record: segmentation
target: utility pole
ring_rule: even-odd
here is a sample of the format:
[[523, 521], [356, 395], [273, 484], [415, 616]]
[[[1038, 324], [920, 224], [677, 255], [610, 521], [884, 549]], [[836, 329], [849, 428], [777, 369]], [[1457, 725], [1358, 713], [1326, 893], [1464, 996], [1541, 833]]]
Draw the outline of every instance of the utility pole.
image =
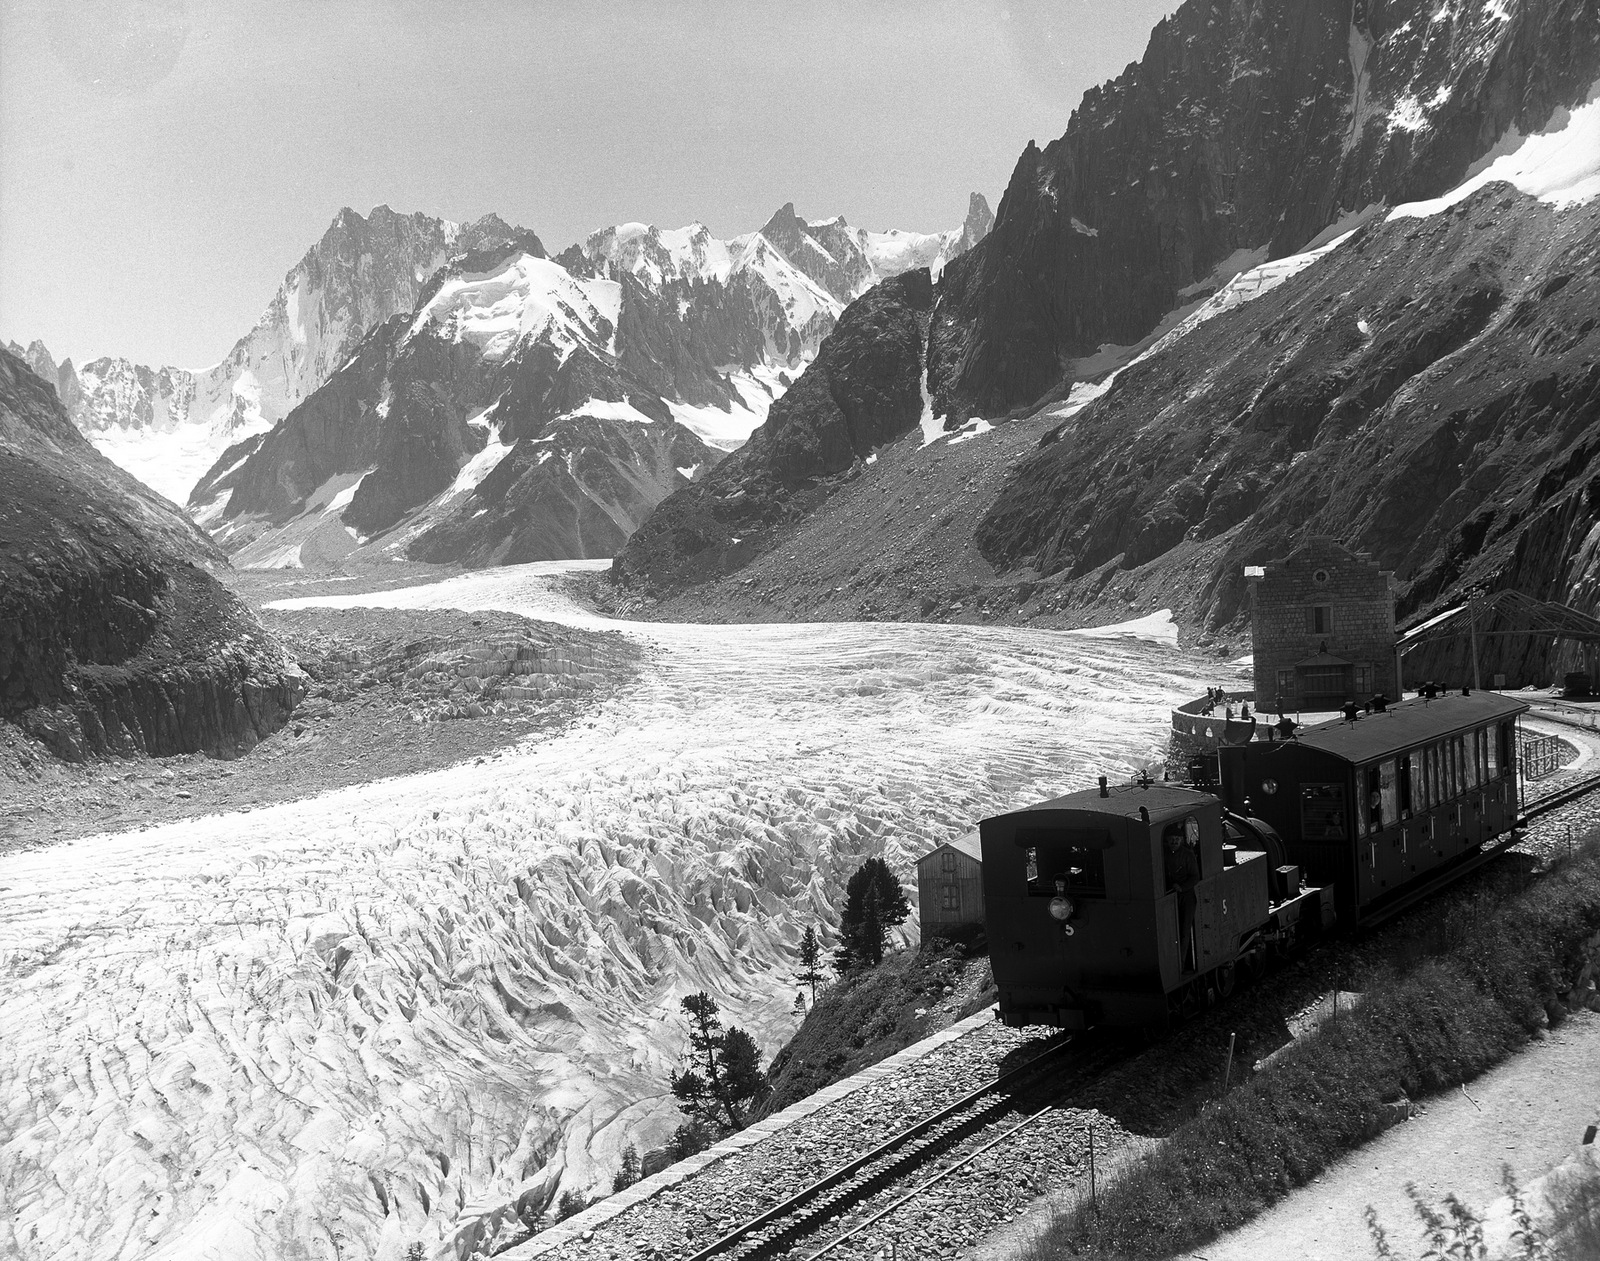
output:
[[1476, 597], [1470, 605], [1469, 626], [1473, 679], [1473, 687], [1475, 691], [1481, 690], [1478, 644], [1476, 633], [1476, 622], [1478, 613]]

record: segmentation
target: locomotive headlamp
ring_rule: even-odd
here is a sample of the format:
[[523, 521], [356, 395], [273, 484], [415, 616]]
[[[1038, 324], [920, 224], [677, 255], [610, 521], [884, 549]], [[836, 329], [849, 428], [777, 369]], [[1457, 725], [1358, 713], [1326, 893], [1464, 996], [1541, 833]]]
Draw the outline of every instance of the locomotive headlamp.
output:
[[1278, 788], [1277, 780], [1271, 778], [1266, 778], [1261, 781], [1261, 791], [1266, 795], [1272, 795], [1276, 793]]
[[1070, 918], [1074, 910], [1073, 902], [1064, 895], [1059, 894], [1052, 898], [1049, 904], [1049, 912], [1056, 920], [1064, 922]]

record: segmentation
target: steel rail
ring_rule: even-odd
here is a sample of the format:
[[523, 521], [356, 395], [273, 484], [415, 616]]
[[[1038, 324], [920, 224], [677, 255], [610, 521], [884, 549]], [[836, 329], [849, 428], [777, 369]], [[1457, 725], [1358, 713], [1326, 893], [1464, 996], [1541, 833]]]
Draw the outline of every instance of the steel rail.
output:
[[957, 1172], [983, 1154], [1002, 1143], [1057, 1109], [1053, 1106], [1046, 1106], [1000, 1135], [971, 1152], [961, 1160], [923, 1183], [871, 1217], [848, 1230], [810, 1256], [806, 1261], [817, 1261], [843, 1243], [896, 1211], [905, 1204]]
[[[1019, 1065], [893, 1135], [869, 1151], [829, 1173], [695, 1253], [687, 1261], [706, 1261], [735, 1252], [748, 1244], [738, 1255], [751, 1258], [760, 1257], [782, 1248], [791, 1239], [877, 1190], [880, 1186], [937, 1153], [973, 1127], [981, 1127], [988, 1113], [1011, 1102], [1008, 1094], [968, 1117], [959, 1116], [988, 1097], [1000, 1094], [1034, 1073], [1048, 1060], [1081, 1043], [1069, 1034]], [[860, 1177], [870, 1166], [909, 1147], [887, 1166]], [[773, 1225], [779, 1228], [770, 1235], [757, 1240], [751, 1237]], [[931, 1141], [919, 1147], [912, 1146], [925, 1135]], [[934, 1133], [949, 1122], [956, 1122], [947, 1130]], [[836, 1188], [839, 1193], [825, 1199]]]
[[1600, 788], [1600, 774], [1585, 778], [1549, 793], [1544, 794], [1526, 803], [1518, 823], [1519, 827], [1530, 820], [1579, 798]]

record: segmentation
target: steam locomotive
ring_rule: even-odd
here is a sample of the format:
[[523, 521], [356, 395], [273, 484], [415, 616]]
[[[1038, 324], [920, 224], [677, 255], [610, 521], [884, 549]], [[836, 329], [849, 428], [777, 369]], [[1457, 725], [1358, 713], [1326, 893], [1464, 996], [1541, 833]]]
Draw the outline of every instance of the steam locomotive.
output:
[[1322, 932], [1372, 923], [1466, 873], [1513, 843], [1520, 802], [1515, 725], [1528, 706], [1497, 694], [1466, 692], [1399, 702], [1362, 718], [1310, 727], [1293, 736], [1220, 749], [1216, 789], [1149, 782], [1092, 788], [981, 821], [985, 916], [1001, 1017], [1010, 1025], [1165, 1027], [1174, 1015], [1228, 995], [1240, 979]]

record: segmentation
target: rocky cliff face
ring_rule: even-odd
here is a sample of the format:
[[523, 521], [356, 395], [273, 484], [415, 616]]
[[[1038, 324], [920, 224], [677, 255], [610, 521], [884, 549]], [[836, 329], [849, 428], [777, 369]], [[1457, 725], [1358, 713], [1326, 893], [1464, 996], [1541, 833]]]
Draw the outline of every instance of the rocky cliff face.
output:
[[247, 564], [307, 564], [342, 556], [361, 546], [425, 560], [482, 563], [610, 555], [656, 502], [720, 456], [677, 421], [659, 395], [629, 369], [633, 356], [620, 349], [622, 282], [574, 275], [555, 262], [514, 248], [468, 256], [442, 271], [425, 289], [418, 309], [375, 328], [333, 378], [256, 445], [229, 454], [197, 488], [192, 504], [223, 546]]
[[627, 583], [652, 589], [669, 589], [728, 573], [761, 552], [785, 524], [813, 509], [829, 495], [829, 479], [850, 471], [882, 444], [916, 427], [926, 411], [921, 367], [933, 294], [929, 271], [920, 268], [878, 285], [847, 308], [816, 360], [774, 407], [749, 442], [702, 480], [671, 495], [650, 515], [617, 557], [615, 571]]
[[1573, 567], [1594, 518], [1586, 506], [1588, 454], [1600, 441], [1600, 205], [1559, 210], [1502, 184], [1489, 187], [1444, 213], [1372, 225], [1276, 290], [1204, 323], [1148, 359], [1123, 371], [1102, 399], [1047, 433], [1037, 453], [1020, 465], [977, 529], [978, 543], [997, 566], [1054, 575], [1089, 600], [1110, 584], [1119, 594], [1164, 588], [1181, 593], [1196, 623], [1219, 628], [1248, 614], [1242, 568], [1284, 554], [1308, 534], [1332, 534], [1397, 572], [1403, 616], [1464, 585], [1508, 586], [1563, 599], [1577, 577]]
[[0, 717], [38, 737], [59, 756], [76, 760], [101, 753], [162, 755], [202, 750], [223, 757], [243, 752], [282, 724], [303, 692], [303, 676], [252, 615], [202, 567], [222, 560], [212, 543], [173, 507], [94, 451], [68, 418], [53, 389], [8, 352], [0, 351], [0, 481], [9, 491], [0, 506]]
[[986, 242], [947, 270], [940, 289], [929, 375], [941, 410], [958, 419], [1025, 408], [1078, 378], [1076, 362], [1108, 343], [1137, 343], [1173, 306], [1215, 280], [1212, 272], [1235, 256], [1253, 252], [1255, 261], [1292, 253], [1345, 213], [1376, 203], [1436, 196], [1466, 177], [1469, 166], [1509, 133], [1538, 131], [1557, 108], [1580, 102], [1600, 71], [1600, 20], [1587, 0], [1466, 0], [1440, 5], [1431, 0], [1191, 0], [1155, 28], [1144, 58], [1115, 80], [1086, 94], [1059, 140], [1023, 151]]

